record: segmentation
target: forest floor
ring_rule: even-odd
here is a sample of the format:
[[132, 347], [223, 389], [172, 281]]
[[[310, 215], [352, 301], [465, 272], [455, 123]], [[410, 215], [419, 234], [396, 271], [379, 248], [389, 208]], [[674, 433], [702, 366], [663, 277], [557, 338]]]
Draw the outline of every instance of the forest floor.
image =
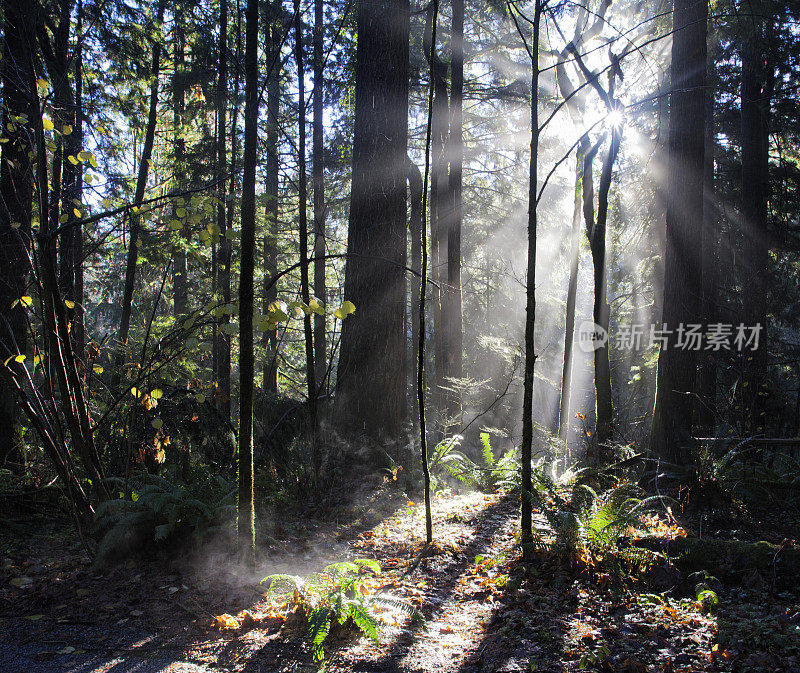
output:
[[[425, 548], [421, 504], [410, 501], [389, 484], [359, 497], [360, 507], [346, 517], [281, 516], [256, 575], [244, 574], [221, 553], [204, 552], [176, 560], [133, 560], [102, 572], [93, 570], [73, 533], [61, 522], [18, 523], [0, 535], [0, 671], [12, 673], [132, 673], [228, 671], [262, 673], [316, 670], [304, 629], [259, 579], [277, 572], [304, 576], [345, 558], [373, 558], [381, 564], [382, 573], [363, 577], [364, 593], [387, 595], [417, 608], [425, 618], [417, 621], [388, 609], [378, 615], [383, 625], [380, 644], [350, 633], [324, 644], [328, 671], [458, 673], [522, 671], [568, 672], [586, 670], [628, 673], [672, 673], [680, 671], [800, 671], [800, 589], [795, 581], [781, 584], [759, 571], [734, 573], [713, 584], [720, 601], [716, 611], [707, 611], [675, 568], [654, 568], [645, 576], [623, 580], [543, 554], [534, 563], [523, 563], [514, 540], [518, 532], [518, 506], [512, 497], [475, 493], [438, 497], [434, 503], [435, 544]], [[725, 538], [734, 524], [745, 537], [778, 538], [797, 524], [780, 512], [770, 520], [729, 521], [727, 530], [714, 531]], [[674, 527], [660, 526], [664, 535], [674, 535]], [[546, 529], [544, 518], [536, 517], [536, 528]]]

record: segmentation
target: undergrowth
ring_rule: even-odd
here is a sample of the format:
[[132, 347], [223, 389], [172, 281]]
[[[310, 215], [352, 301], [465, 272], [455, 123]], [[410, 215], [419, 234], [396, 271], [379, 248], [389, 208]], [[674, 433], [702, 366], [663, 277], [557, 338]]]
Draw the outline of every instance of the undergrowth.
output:
[[495, 458], [494, 451], [491, 445], [490, 434], [484, 431], [480, 434], [481, 450], [481, 460], [478, 464], [456, 448], [464, 439], [458, 434], [444, 440], [435, 447], [431, 459], [431, 468], [434, 478], [434, 490], [440, 486], [442, 477], [448, 476], [456, 479], [468, 488], [473, 488], [486, 492], [494, 492], [508, 490], [516, 485], [519, 463], [517, 449], [506, 452], [499, 458]]
[[314, 662], [323, 667], [325, 662], [324, 645], [337, 624], [343, 630], [357, 630], [374, 642], [380, 642], [380, 624], [374, 613], [378, 607], [395, 609], [417, 619], [421, 617], [417, 610], [406, 603], [384, 596], [371, 593], [364, 582], [365, 576], [369, 574], [380, 575], [380, 566], [377, 561], [370, 559], [357, 559], [333, 564], [305, 579], [298, 576], [282, 574], [270, 575], [261, 581], [270, 583], [267, 598], [273, 591], [292, 594], [291, 602], [295, 605], [297, 612], [307, 620], [307, 638], [310, 645]]
[[575, 485], [568, 500], [564, 491], [541, 467], [534, 471], [534, 489], [532, 495], [534, 504], [541, 512], [554, 532], [553, 536], [540, 535], [532, 544], [538, 552], [556, 553], [568, 558], [573, 564], [593, 568], [601, 568], [618, 576], [631, 571], [644, 569], [662, 558], [658, 553], [628, 544], [627, 531], [646, 525], [646, 518], [660, 508], [661, 502], [658, 497], [642, 497], [642, 490], [630, 483], [621, 483], [599, 493], [587, 484]]
[[236, 487], [221, 476], [198, 471], [189, 483], [143, 472], [135, 474], [129, 479], [111, 478], [107, 480], [110, 490], [116, 490], [118, 497], [100, 503], [96, 508], [92, 531], [94, 537], [99, 540], [96, 552], [95, 564], [99, 567], [124, 556], [135, 549], [162, 545], [178, 538], [193, 538], [197, 541], [222, 529], [225, 522], [232, 520], [235, 515]]

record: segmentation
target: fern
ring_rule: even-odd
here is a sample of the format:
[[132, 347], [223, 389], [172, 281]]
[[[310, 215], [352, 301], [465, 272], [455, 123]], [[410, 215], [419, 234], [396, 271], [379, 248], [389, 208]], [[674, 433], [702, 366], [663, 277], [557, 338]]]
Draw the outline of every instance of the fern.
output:
[[359, 631], [375, 643], [380, 641], [380, 624], [373, 614], [375, 606], [390, 607], [416, 618], [420, 615], [411, 605], [381, 596], [372, 596], [365, 589], [363, 579], [365, 574], [380, 574], [380, 564], [372, 559], [355, 559], [331, 564], [319, 573], [315, 573], [305, 580], [293, 575], [270, 575], [261, 582], [271, 582], [267, 596], [274, 590], [294, 591], [294, 602], [308, 614], [308, 638], [314, 662], [322, 666], [324, 662], [324, 644], [330, 634], [334, 618], [343, 627], [349, 622]]
[[[119, 490], [120, 497], [100, 503], [96, 509], [92, 532], [99, 539], [96, 564], [102, 566], [117, 557], [123, 556], [135, 546], [165, 542], [182, 532], [191, 533], [197, 540], [207, 532], [218, 528], [230, 515], [235, 502], [235, 488], [225, 480], [207, 477], [200, 481], [188, 485], [156, 475], [142, 473], [133, 476], [129, 481], [113, 477], [106, 481], [112, 490]], [[124, 489], [131, 491], [131, 499], [124, 498]]]
[[639, 488], [630, 484], [620, 484], [600, 494], [584, 483], [573, 488], [571, 501], [567, 502], [561, 496], [555, 480], [540, 469], [533, 472], [535, 489], [531, 494], [534, 504], [539, 507], [555, 535], [553, 542], [541, 539], [536, 542], [533, 549], [550, 552], [559, 551], [573, 558], [576, 554], [590, 564], [601, 563], [613, 572], [620, 573], [627, 569], [642, 569], [662, 559], [661, 555], [647, 550], [628, 546], [623, 543], [623, 537], [627, 528], [642, 525], [646, 515], [654, 511], [661, 502], [657, 497], [641, 498]]
[[493, 450], [491, 446], [489, 433], [483, 431], [480, 435], [482, 464], [477, 464], [457, 448], [463, 439], [460, 435], [447, 438], [438, 444], [433, 452], [430, 464], [432, 471], [442, 476], [448, 476], [456, 479], [466, 487], [488, 492], [512, 489], [517, 486], [518, 463], [516, 449], [506, 452], [500, 459], [495, 459]]
[[313, 660], [317, 663], [321, 663], [324, 659], [324, 652], [323, 645], [329, 634], [333, 610], [326, 606], [315, 608], [311, 613], [308, 620], [308, 636], [311, 646]]

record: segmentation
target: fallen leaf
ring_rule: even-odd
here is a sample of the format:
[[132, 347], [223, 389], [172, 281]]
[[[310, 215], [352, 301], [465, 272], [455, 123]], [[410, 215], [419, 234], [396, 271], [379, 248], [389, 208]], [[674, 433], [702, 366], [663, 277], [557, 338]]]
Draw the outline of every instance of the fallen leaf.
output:
[[240, 625], [239, 621], [232, 615], [225, 613], [216, 617], [213, 623], [213, 627], [221, 630], [232, 629], [238, 629]]

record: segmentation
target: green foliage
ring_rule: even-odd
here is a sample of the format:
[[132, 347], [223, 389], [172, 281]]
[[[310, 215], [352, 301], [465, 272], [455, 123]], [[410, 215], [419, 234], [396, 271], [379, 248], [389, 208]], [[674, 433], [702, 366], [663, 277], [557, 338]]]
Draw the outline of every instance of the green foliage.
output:
[[601, 493], [584, 484], [576, 486], [569, 501], [563, 497], [552, 478], [540, 468], [534, 471], [534, 484], [533, 501], [543, 514], [555, 533], [553, 541], [540, 538], [536, 546], [538, 550], [558, 551], [572, 558], [577, 557], [589, 565], [602, 565], [616, 573], [647, 566], [656, 560], [657, 555], [648, 550], [627, 545], [624, 540], [626, 529], [643, 525], [645, 516], [653, 512], [659, 504], [658, 497], [640, 498], [641, 492], [636, 485], [625, 483], [619, 484]]
[[[204, 471], [198, 471], [195, 479], [189, 484], [146, 473], [140, 473], [128, 480], [113, 478], [107, 480], [110, 489], [118, 489], [119, 497], [99, 504], [96, 509], [92, 532], [99, 540], [95, 564], [101, 566], [121, 558], [138, 546], [149, 547], [182, 538], [188, 535], [197, 540], [218, 529], [235, 514], [235, 487], [219, 475], [210, 475]], [[130, 488], [130, 498], [125, 497], [125, 487]]]
[[297, 576], [279, 574], [266, 577], [262, 582], [270, 582], [269, 594], [275, 590], [279, 592], [294, 592], [294, 601], [307, 616], [307, 635], [314, 661], [320, 665], [324, 664], [324, 644], [330, 635], [334, 624], [358, 630], [374, 642], [380, 642], [380, 625], [373, 613], [375, 606], [391, 607], [418, 618], [419, 614], [414, 608], [405, 603], [385, 597], [370, 594], [364, 583], [365, 574], [380, 575], [380, 566], [377, 561], [370, 559], [356, 559], [328, 565], [323, 571], [313, 574], [305, 580]]
[[516, 448], [507, 452], [498, 459], [495, 458], [489, 432], [482, 432], [480, 436], [481, 446], [481, 464], [476, 463], [456, 448], [464, 438], [458, 435], [445, 439], [436, 446], [431, 457], [431, 471], [458, 479], [465, 486], [488, 492], [507, 490], [515, 487], [518, 470], [518, 457]]

